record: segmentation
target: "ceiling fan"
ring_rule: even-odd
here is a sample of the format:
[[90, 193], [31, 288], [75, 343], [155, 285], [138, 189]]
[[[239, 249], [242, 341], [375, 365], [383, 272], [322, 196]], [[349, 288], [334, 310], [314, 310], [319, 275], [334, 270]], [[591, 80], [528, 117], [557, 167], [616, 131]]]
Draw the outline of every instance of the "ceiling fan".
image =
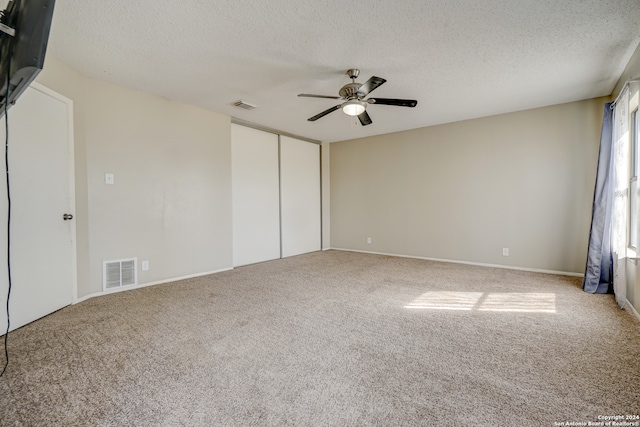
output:
[[344, 102], [328, 109], [308, 119], [308, 121], [315, 121], [336, 110], [342, 109], [345, 114], [352, 116], [357, 116], [360, 122], [363, 126], [370, 125], [372, 121], [366, 110], [368, 104], [377, 104], [410, 107], [415, 107], [417, 104], [417, 100], [386, 98], [371, 98], [363, 99], [371, 92], [386, 82], [386, 79], [374, 76], [367, 80], [364, 84], [356, 83], [355, 79], [359, 76], [360, 70], [356, 69], [349, 69], [346, 73], [353, 81], [339, 89], [339, 96], [331, 96], [308, 94], [299, 94], [298, 97], [306, 97], [336, 99], [342, 100]]

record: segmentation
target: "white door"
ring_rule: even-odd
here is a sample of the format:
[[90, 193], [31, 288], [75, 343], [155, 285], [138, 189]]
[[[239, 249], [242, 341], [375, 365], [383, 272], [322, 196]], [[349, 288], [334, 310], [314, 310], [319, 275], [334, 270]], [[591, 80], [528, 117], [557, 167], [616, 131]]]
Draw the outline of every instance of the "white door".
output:
[[[12, 280], [10, 307], [11, 331], [72, 303], [76, 286], [74, 245], [75, 231], [75, 220], [63, 220], [63, 214], [74, 214], [73, 181], [73, 142], [71, 120], [71, 101], [40, 85], [34, 84], [23, 93], [9, 112], [9, 160], [12, 210], [11, 215], [10, 249]], [[3, 167], [2, 172], [0, 184], [0, 299], [2, 306], [0, 313], [0, 335], [6, 331], [6, 308], [7, 286], [6, 250], [7, 242], [6, 221], [7, 203]], [[4, 116], [1, 121], [0, 138], [4, 146], [5, 139]]]
[[280, 142], [281, 203], [282, 251], [282, 257], [286, 257], [314, 251], [321, 250], [321, 210], [320, 187], [320, 146], [316, 144], [281, 135]]
[[231, 133], [232, 159], [232, 194], [233, 216], [233, 263], [234, 267], [280, 258], [279, 178], [278, 135], [234, 124], [232, 124]]

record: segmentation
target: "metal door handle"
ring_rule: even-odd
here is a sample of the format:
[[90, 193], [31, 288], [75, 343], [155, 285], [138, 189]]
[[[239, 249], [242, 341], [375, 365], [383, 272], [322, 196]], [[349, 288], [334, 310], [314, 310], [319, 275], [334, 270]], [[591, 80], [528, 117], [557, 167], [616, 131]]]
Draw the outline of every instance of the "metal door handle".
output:
[[73, 215], [71, 214], [67, 214], [66, 212], [63, 216], [63, 220], [68, 221], [66, 220], [71, 220], [73, 219]]

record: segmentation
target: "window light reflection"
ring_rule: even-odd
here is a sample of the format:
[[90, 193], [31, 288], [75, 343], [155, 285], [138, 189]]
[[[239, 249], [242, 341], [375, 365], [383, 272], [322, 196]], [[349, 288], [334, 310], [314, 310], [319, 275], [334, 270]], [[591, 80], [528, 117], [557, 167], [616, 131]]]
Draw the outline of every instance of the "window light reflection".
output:
[[453, 310], [472, 310], [477, 304], [483, 294], [482, 292], [457, 292], [443, 291], [441, 292], [426, 292], [408, 304], [405, 308], [428, 309]]
[[501, 312], [525, 312], [556, 313], [556, 295], [552, 293], [492, 293], [474, 292], [430, 291], [422, 294], [403, 307], [410, 309], [458, 310], [496, 311]]

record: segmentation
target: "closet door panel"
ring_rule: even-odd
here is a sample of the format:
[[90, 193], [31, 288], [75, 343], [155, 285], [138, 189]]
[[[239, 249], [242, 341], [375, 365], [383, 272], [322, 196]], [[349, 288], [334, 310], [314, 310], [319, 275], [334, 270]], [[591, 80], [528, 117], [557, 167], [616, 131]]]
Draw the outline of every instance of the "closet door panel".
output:
[[280, 136], [280, 174], [282, 257], [291, 256], [314, 251], [321, 250], [321, 212], [320, 189], [320, 146], [316, 144], [307, 142], [284, 136]]
[[238, 125], [232, 124], [231, 132], [232, 152], [232, 197], [233, 219], [233, 263], [234, 267], [280, 258], [279, 180], [278, 135]]

